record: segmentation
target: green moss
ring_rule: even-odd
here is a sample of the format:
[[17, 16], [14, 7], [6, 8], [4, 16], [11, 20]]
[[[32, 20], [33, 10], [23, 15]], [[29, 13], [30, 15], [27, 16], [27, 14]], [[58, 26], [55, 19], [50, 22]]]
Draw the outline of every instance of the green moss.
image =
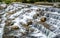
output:
[[11, 3], [11, 0], [5, 0], [6, 5], [7, 4]]
[[0, 0], [1, 3], [3, 1], [1, 0]]

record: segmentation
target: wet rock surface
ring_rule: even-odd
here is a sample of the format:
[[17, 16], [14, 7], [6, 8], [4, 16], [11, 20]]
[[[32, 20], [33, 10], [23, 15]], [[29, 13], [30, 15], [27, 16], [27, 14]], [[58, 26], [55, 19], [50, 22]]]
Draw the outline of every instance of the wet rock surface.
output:
[[[46, 6], [44, 6], [40, 5], [42, 6], [29, 4], [19, 3], [13, 3], [8, 5], [6, 4], [1, 4], [0, 6], [2, 6], [2, 8], [0, 8], [0, 27], [1, 25], [0, 30], [1, 28], [0, 33], [1, 38], [53, 38], [57, 35], [60, 33], [60, 30], [59, 32], [60, 28], [60, 16], [59, 18], [60, 14], [60, 11], [59, 13], [60, 9], [60, 8], [54, 8], [51, 6], [52, 7]], [[59, 36], [57, 36], [57, 37], [58, 37]]]

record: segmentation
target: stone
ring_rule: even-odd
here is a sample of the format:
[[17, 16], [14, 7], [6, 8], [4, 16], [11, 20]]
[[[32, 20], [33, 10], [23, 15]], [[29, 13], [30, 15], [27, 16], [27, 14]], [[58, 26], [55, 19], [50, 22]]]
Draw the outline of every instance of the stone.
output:
[[4, 34], [8, 34], [11, 30], [9, 28], [8, 29], [6, 25], [4, 28]]
[[3, 19], [0, 19], [0, 23], [2, 20]]
[[36, 14], [32, 17], [35, 19], [37, 19], [37, 14]]
[[33, 24], [32, 23], [32, 21], [30, 20], [26, 23], [29, 25]]
[[5, 4], [1, 4], [0, 6], [0, 10], [6, 8], [8, 6]]
[[23, 27], [27, 29], [28, 27], [29, 29], [29, 25], [27, 24], [22, 24]]
[[7, 24], [4, 25], [8, 26], [11, 26], [11, 22], [12, 21], [8, 20], [4, 22]]
[[18, 30], [20, 28], [17, 26], [12, 26], [11, 29], [14, 30]]
[[3, 35], [3, 38], [16, 38], [18, 37], [14, 36]]
[[40, 20], [42, 21], [40, 22], [45, 22], [46, 20], [45, 16], [44, 18], [43, 16]]

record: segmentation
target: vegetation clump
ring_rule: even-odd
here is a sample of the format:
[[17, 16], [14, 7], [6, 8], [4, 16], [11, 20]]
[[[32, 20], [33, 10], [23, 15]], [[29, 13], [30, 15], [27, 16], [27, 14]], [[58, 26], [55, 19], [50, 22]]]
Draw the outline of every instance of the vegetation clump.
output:
[[0, 2], [6, 2], [4, 3], [8, 4], [12, 2], [19, 2], [26, 3], [30, 3], [41, 2], [60, 2], [60, 0], [0, 0]]

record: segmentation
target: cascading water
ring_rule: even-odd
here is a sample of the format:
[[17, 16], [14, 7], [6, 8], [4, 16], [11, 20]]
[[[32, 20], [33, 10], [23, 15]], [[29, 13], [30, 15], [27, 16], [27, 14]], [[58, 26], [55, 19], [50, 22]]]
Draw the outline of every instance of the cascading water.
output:
[[[60, 32], [60, 25], [58, 24], [60, 24], [59, 20], [60, 22], [60, 17], [58, 16], [60, 16], [59, 12], [60, 14], [60, 9], [59, 8], [55, 8], [47, 6], [42, 6], [29, 4], [19, 3], [13, 3], [9, 5], [3, 4], [0, 5], [1, 9], [0, 7], [0, 38], [55, 38], [57, 34], [58, 38], [59, 36], [58, 35]], [[45, 20], [45, 18], [46, 18], [46, 19]]]

